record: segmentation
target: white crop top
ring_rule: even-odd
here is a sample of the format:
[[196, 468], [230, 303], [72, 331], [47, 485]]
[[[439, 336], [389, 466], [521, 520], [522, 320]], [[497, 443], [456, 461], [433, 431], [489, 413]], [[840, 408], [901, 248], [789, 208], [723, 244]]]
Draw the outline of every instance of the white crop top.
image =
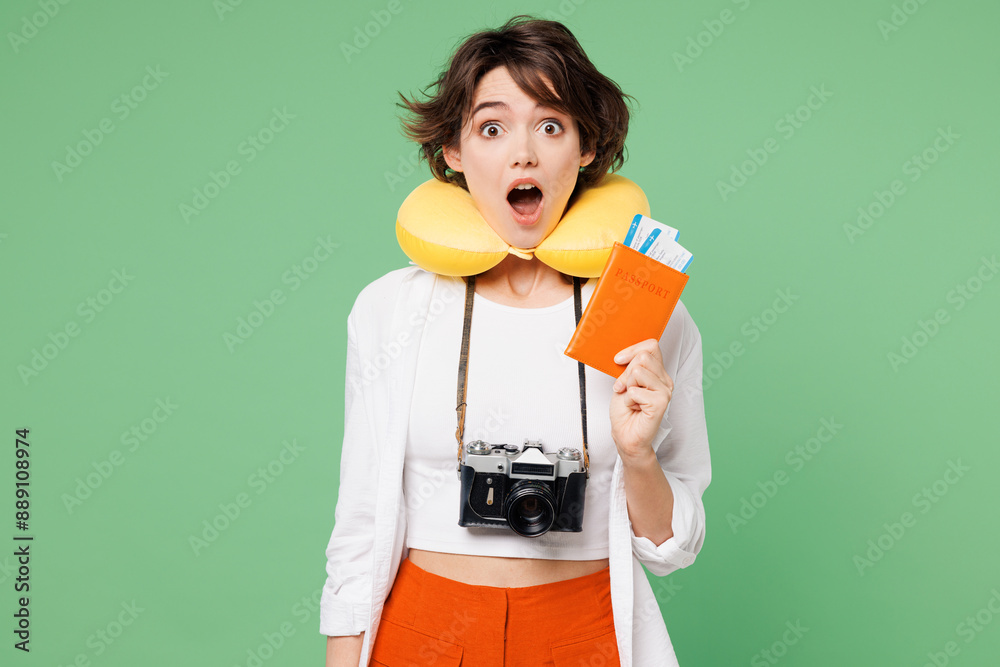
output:
[[[405, 452], [403, 484], [407, 523], [405, 543], [407, 547], [447, 553], [568, 560], [589, 560], [609, 557], [608, 530], [611, 474], [617, 453], [610, 432], [609, 408], [614, 378], [585, 366], [590, 470], [584, 505], [583, 531], [577, 533], [552, 530], [538, 537], [524, 537], [507, 528], [458, 526], [460, 485], [456, 469], [458, 461], [456, 396], [464, 314], [465, 282], [461, 277], [442, 277], [438, 280], [420, 347]], [[573, 297], [547, 308], [521, 308], [495, 303], [475, 293], [469, 349], [464, 444], [479, 438], [488, 442], [523, 445], [525, 439], [540, 440], [545, 454], [566, 446], [582, 450], [578, 362], [563, 353], [575, 328]], [[591, 278], [582, 287], [582, 304], [585, 309], [597, 281]]]

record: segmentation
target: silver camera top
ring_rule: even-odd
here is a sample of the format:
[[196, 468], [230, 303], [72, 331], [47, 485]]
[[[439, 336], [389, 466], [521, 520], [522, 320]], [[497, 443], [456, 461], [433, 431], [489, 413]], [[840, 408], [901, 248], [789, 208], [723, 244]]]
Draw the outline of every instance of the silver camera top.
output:
[[582, 457], [580, 451], [571, 447], [563, 447], [555, 454], [544, 454], [541, 441], [525, 439], [523, 447], [511, 444], [493, 444], [480, 440], [468, 442], [463, 451], [462, 464], [469, 466], [479, 473], [502, 473], [513, 479], [528, 479], [553, 480], [559, 477], [564, 477], [574, 472], [582, 472]]

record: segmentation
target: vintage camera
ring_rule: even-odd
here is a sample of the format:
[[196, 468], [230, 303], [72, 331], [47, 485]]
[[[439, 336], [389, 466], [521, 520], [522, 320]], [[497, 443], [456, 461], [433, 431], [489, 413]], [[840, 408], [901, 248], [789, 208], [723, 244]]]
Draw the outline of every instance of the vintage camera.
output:
[[569, 447], [564, 447], [554, 454], [543, 454], [541, 442], [525, 439], [523, 448], [508, 444], [491, 444], [478, 439], [464, 446], [459, 466], [460, 490], [459, 526], [508, 528], [525, 537], [537, 537], [549, 531], [580, 532], [582, 527], [587, 476], [580, 451]]

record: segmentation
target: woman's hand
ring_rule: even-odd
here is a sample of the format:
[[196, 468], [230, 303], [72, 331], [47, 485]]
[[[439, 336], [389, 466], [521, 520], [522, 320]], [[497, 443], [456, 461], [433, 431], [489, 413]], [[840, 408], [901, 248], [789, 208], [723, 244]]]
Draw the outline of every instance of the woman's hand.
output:
[[674, 386], [672, 378], [665, 371], [657, 339], [650, 338], [630, 346], [619, 352], [614, 361], [628, 366], [615, 383], [610, 404], [610, 416], [612, 436], [623, 462], [644, 461], [652, 452], [652, 443], [671, 398]]

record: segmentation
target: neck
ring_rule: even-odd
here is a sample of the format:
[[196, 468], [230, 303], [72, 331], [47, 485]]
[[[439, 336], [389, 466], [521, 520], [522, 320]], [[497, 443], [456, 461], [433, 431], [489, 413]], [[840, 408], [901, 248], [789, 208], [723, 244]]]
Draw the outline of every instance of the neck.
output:
[[528, 299], [556, 291], [563, 291], [568, 283], [560, 272], [542, 262], [533, 256], [528, 261], [509, 253], [500, 263], [476, 277], [477, 290], [480, 286], [492, 292], [516, 299]]

